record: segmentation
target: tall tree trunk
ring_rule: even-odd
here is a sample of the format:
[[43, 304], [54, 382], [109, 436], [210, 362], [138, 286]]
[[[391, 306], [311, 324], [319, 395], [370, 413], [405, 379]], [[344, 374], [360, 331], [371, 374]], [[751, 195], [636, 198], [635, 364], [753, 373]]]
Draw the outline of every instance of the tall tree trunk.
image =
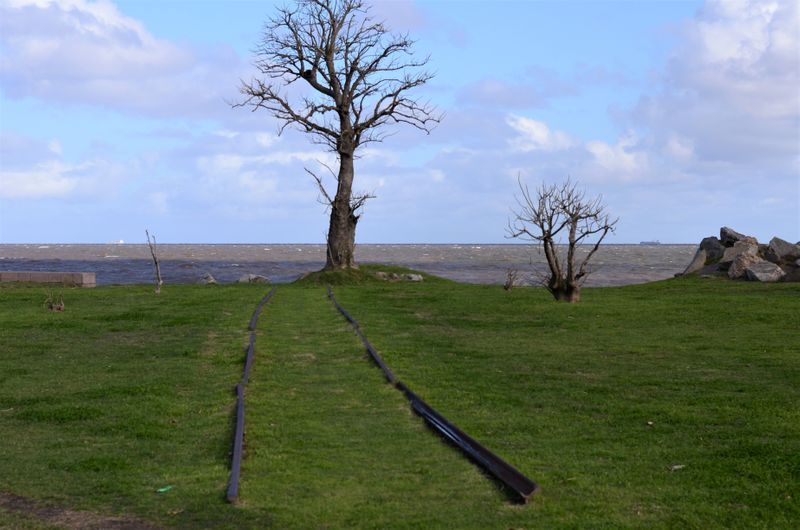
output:
[[352, 187], [354, 175], [353, 152], [339, 152], [340, 163], [337, 192], [331, 207], [331, 212], [329, 228], [327, 239], [327, 252], [326, 269], [355, 268], [354, 250], [355, 246], [355, 232], [358, 218], [351, 206]]

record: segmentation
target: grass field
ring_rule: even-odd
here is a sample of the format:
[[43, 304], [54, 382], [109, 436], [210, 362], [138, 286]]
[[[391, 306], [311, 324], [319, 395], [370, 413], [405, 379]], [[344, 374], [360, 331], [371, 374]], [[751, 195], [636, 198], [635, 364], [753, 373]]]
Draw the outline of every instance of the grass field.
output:
[[[149, 286], [63, 290], [67, 311], [54, 314], [43, 308], [43, 287], [0, 286], [0, 490], [69, 509], [130, 517], [156, 526], [211, 528], [436, 528], [681, 527], [796, 528], [800, 522], [800, 285], [768, 285], [689, 278], [622, 288], [587, 289], [580, 305], [555, 304], [543, 290], [462, 285], [430, 277], [420, 284], [365, 281], [357, 274], [350, 278], [315, 278], [280, 287], [259, 321], [255, 366], [247, 390], [247, 437], [239, 507], [224, 503], [235, 397], [231, 391], [241, 376], [249, 315], [266, 290], [263, 286], [167, 286], [158, 298]], [[526, 507], [514, 504], [496, 483], [429, 431], [366, 357], [362, 345], [325, 296], [325, 282], [339, 283], [334, 290], [399, 378], [454, 423], [539, 483], [542, 489]], [[46, 528], [48, 523], [32, 515], [0, 508], [0, 528]]]

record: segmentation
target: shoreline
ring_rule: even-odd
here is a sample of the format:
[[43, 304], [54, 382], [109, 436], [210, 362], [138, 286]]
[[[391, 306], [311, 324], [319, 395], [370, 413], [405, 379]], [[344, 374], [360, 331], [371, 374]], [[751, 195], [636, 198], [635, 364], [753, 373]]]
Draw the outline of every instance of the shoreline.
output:
[[[165, 283], [195, 284], [208, 272], [220, 283], [232, 283], [244, 274], [263, 275], [277, 283], [291, 282], [305, 273], [320, 270], [325, 264], [325, 246], [320, 244], [296, 245], [283, 244], [245, 245], [234, 244], [216, 245], [164, 244], [157, 247]], [[356, 246], [356, 260], [361, 263], [398, 265], [463, 283], [496, 285], [504, 282], [510, 269], [516, 270], [534, 283], [545, 262], [543, 254], [530, 244], [467, 245], [463, 244], [377, 245], [364, 244]], [[147, 244], [0, 245], [0, 269], [5, 271], [96, 272], [98, 285], [148, 283], [153, 275], [152, 258]], [[666, 279], [685, 269], [695, 251], [695, 245], [603, 245], [589, 264], [594, 271], [587, 281], [586, 287], [637, 284]], [[579, 253], [588, 252], [591, 246], [579, 247]]]

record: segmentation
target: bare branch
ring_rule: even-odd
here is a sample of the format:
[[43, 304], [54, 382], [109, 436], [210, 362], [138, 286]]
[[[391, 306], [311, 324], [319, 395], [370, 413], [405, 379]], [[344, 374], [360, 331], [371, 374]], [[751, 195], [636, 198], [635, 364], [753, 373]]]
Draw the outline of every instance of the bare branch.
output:
[[365, 205], [368, 200], [378, 197], [373, 193], [362, 193], [353, 195], [350, 201], [350, 208], [352, 212], [356, 212]]
[[321, 196], [324, 197], [324, 202], [321, 197], [318, 200], [319, 202], [327, 207], [331, 207], [333, 200], [328, 193], [324, 186], [320, 177], [307, 168], [303, 169], [312, 176], [316, 182], [318, 186]]
[[152, 241], [148, 230], [146, 229], [147, 242], [149, 247], [154, 264], [155, 272], [155, 277], [156, 283], [155, 294], [160, 294], [163, 282], [160, 270], [160, 264], [159, 259], [157, 255], [156, 240], [155, 236], [152, 236]]
[[[281, 131], [289, 124], [299, 125], [300, 129], [318, 136], [333, 150], [356, 148], [364, 143], [382, 141], [386, 135], [373, 131], [389, 124], [403, 123], [428, 132], [443, 118], [431, 104], [407, 96], [408, 92], [428, 82], [434, 75], [424, 71], [415, 72], [427, 66], [429, 58], [414, 59], [411, 49], [414, 43], [407, 35], [392, 35], [383, 23], [373, 21], [369, 14], [369, 8], [360, 0], [300, 0], [295, 8], [280, 8], [267, 24], [256, 50], [255, 66], [263, 78], [240, 82], [240, 91], [246, 98], [233, 106], [267, 110], [283, 123]], [[313, 92], [293, 100], [281, 90], [300, 81]]]

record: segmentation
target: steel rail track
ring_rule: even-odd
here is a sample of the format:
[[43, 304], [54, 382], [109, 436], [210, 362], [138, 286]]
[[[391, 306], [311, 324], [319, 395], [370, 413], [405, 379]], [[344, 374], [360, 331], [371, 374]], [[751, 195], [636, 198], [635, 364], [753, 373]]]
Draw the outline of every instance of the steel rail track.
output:
[[226, 500], [230, 503], [238, 503], [238, 492], [244, 445], [245, 420], [244, 393], [245, 387], [248, 382], [253, 362], [256, 336], [255, 329], [259, 318], [265, 304], [269, 301], [276, 291], [274, 286], [271, 291], [259, 302], [249, 322], [249, 341], [247, 349], [242, 379], [235, 387], [237, 397], [236, 412], [236, 421], [233, 440], [233, 446], [231, 458], [230, 476], [226, 493]]
[[540, 489], [538, 485], [508, 463], [462, 431], [409, 389], [405, 384], [398, 380], [366, 337], [357, 320], [341, 306], [334, 296], [332, 289], [327, 288], [329, 298], [337, 309], [352, 326], [376, 365], [382, 370], [388, 382], [404, 394], [414, 411], [425, 420], [430, 427], [446, 440], [457, 447], [470, 459], [512, 491], [517, 494], [523, 503], [527, 503], [530, 497]]

